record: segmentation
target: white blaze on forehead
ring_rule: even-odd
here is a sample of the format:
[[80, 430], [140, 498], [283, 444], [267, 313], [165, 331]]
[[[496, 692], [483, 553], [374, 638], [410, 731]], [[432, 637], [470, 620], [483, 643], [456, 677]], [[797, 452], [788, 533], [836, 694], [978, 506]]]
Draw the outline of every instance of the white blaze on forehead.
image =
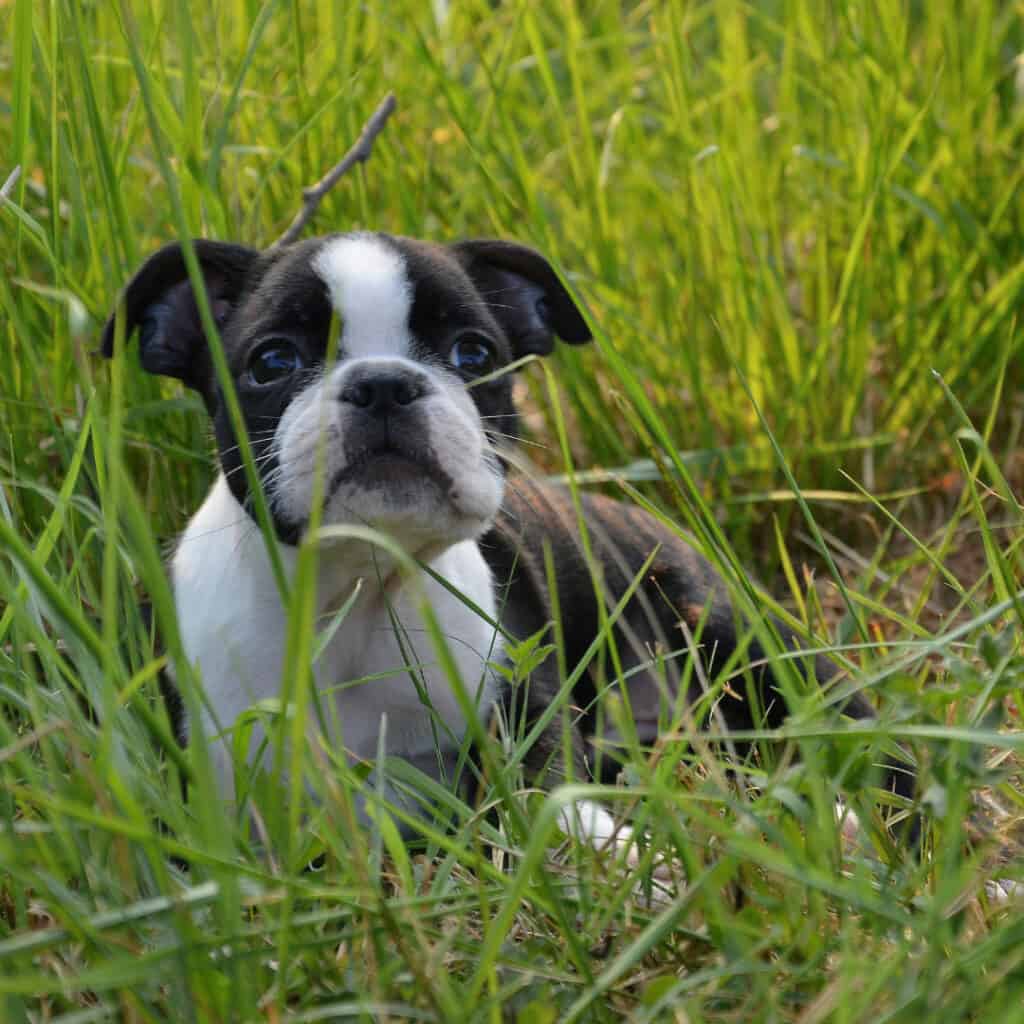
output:
[[332, 304], [341, 316], [343, 331], [341, 341], [348, 358], [389, 355], [408, 356], [410, 347], [409, 318], [413, 294], [404, 259], [398, 251], [372, 235], [352, 235], [331, 240], [324, 245], [312, 262], [313, 271], [327, 284]]

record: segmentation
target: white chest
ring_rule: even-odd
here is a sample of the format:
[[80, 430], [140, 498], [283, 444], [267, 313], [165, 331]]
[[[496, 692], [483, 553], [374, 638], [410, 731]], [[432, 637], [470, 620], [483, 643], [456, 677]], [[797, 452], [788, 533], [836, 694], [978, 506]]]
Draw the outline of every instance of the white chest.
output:
[[[495, 688], [487, 663], [500, 655], [499, 640], [488, 621], [424, 572], [417, 588], [407, 584], [384, 593], [371, 563], [353, 573], [345, 552], [326, 550], [321, 560], [319, 585], [321, 633], [337, 627], [327, 642], [314, 640], [318, 651], [313, 670], [331, 746], [345, 751], [350, 760], [377, 758], [383, 720], [386, 716], [385, 753], [412, 761], [423, 771], [440, 778], [442, 762], [461, 746], [467, 724], [449, 676], [440, 666], [437, 651], [422, 619], [417, 589], [426, 596], [465, 687], [475, 703], [480, 719], [486, 719], [495, 700]], [[225, 734], [253, 704], [281, 697], [287, 624], [261, 535], [220, 478], [184, 534], [173, 559], [172, 572], [181, 633], [186, 654], [199, 671], [209, 703], [202, 726], [208, 737]], [[474, 542], [455, 544], [432, 562], [430, 567], [494, 620], [495, 612], [491, 574]], [[225, 790], [230, 791], [232, 774], [226, 743], [213, 746]], [[339, 626], [333, 614], [358, 585], [359, 594]], [[286, 572], [294, 569], [295, 551], [281, 550]]]

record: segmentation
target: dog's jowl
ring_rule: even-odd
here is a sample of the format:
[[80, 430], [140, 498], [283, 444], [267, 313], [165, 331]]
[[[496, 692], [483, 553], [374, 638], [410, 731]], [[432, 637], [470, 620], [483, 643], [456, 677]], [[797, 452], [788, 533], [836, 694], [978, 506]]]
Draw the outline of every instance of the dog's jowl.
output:
[[[287, 573], [292, 571], [319, 497], [317, 615], [327, 624], [359, 588], [348, 614], [317, 656], [313, 671], [323, 696], [328, 735], [312, 737], [354, 760], [373, 761], [383, 749], [452, 786], [467, 730], [463, 709], [427, 635], [414, 595], [425, 591], [481, 722], [500, 704], [515, 723], [535, 721], [558, 693], [558, 659], [552, 654], [513, 695], [493, 665], [502, 659], [503, 637], [529, 638], [560, 618], [564, 665], [575, 666], [601, 632], [602, 600], [613, 608], [654, 555], [613, 630], [621, 681], [605, 670], [583, 674], [573, 695], [569, 743], [563, 743], [561, 714], [542, 732], [525, 762], [530, 781], [551, 787], [571, 770], [576, 779], [614, 771], [617, 734], [600, 713], [603, 690], [625, 686], [639, 743], [653, 744], [659, 731], [736, 651], [739, 627], [723, 586], [707, 562], [652, 516], [601, 496], [583, 496], [582, 507], [597, 575], [582, 542], [576, 509], [565, 491], [506, 472], [509, 448], [518, 432], [509, 373], [495, 372], [524, 356], [549, 354], [557, 340], [576, 345], [591, 339], [587, 324], [548, 261], [527, 246], [488, 240], [442, 245], [372, 233], [325, 236], [266, 253], [212, 240], [194, 245]], [[185, 654], [198, 667], [209, 700], [203, 722], [182, 725], [221, 737], [257, 702], [279, 696], [288, 627], [263, 535], [256, 526], [248, 479], [210, 353], [180, 246], [163, 248], [142, 266], [121, 297], [126, 338], [137, 326], [143, 368], [179, 379], [203, 396], [219, 449], [220, 473], [177, 544], [170, 567]], [[728, 726], [778, 725], [786, 710], [758, 643], [751, 642], [742, 658], [755, 667], [718, 707]], [[425, 568], [415, 586], [384, 549], [334, 527], [368, 526], [388, 535]], [[615, 832], [612, 817], [598, 804], [586, 804], [565, 823], [599, 843]], [[679, 694], [682, 656], [666, 662], [651, 653], [685, 649], [688, 633], [703, 661], [700, 671], [685, 674], [695, 692]], [[227, 741], [213, 744], [226, 794], [233, 775]], [[913, 779], [899, 766], [889, 767], [890, 785], [908, 795]], [[550, 550], [557, 594], [549, 593], [545, 550]], [[844, 710], [858, 718], [872, 711], [856, 698]], [[103, 352], [113, 353], [114, 317], [105, 330]], [[409, 810], [410, 800], [392, 788], [385, 796]], [[815, 666], [820, 681], [833, 673], [821, 658]]]

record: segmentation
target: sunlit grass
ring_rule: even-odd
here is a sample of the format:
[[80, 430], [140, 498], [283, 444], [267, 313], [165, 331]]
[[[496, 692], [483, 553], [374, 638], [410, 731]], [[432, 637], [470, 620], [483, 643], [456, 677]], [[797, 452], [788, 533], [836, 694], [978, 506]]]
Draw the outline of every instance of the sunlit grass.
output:
[[[1024, 933], [984, 882], [1019, 876], [1021, 651], [1021, 339], [1024, 20], [1012, 3], [778, 2], [465, 2], [141, 4], [0, 0], [0, 175], [24, 169], [0, 215], [0, 893], [0, 1020], [490, 1020], [888, 1021], [1017, 1019], [1024, 982]], [[126, 278], [151, 250], [185, 233], [268, 245], [287, 227], [307, 186], [338, 159], [386, 91], [400, 104], [370, 160], [327, 196], [314, 230], [372, 228], [441, 240], [487, 234], [539, 245], [567, 275], [590, 314], [597, 345], [556, 355], [553, 377], [529, 368], [524, 394], [534, 467], [645, 505], [693, 539], [723, 571], [740, 607], [774, 606], [848, 671], [822, 701], [789, 672], [793, 717], [783, 733], [750, 735], [761, 756], [737, 763], [686, 720], [607, 797], [646, 830], [638, 870], [563, 843], [555, 826], [559, 801], [523, 791], [516, 738], [493, 756], [475, 806], [438, 791], [445, 818], [407, 850], [386, 818], [372, 831], [352, 823], [351, 790], [362, 781], [319, 748], [292, 751], [316, 795], [254, 779], [255, 824], [217, 801], [203, 744], [178, 751], [156, 696], [160, 664], [137, 606], [146, 593], [193, 712], [202, 698], [179, 652], [162, 559], [212, 478], [211, 442], [199, 401], [142, 373], [131, 351], [110, 365], [95, 356], [100, 327]], [[926, 827], [921, 858], [869, 825], [858, 849], [842, 845], [833, 810], [840, 789], [868, 823], [880, 813], [865, 771], [869, 738], [876, 746], [901, 740], [919, 762]], [[852, 688], [869, 693], [881, 716], [859, 731], [820, 714]], [[294, 706], [253, 710], [276, 725]]]

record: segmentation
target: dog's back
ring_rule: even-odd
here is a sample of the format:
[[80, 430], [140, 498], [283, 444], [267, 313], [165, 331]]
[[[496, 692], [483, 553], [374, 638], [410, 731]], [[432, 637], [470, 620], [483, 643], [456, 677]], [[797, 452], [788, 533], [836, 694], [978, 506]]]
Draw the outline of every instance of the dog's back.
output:
[[[529, 637], [557, 620], [564, 667], [571, 673], [605, 627], [610, 640], [595, 654], [571, 694], [579, 733], [576, 770], [590, 771], [611, 782], [620, 764], [613, 751], [625, 739], [603, 713], [602, 696], [617, 692], [631, 719], [634, 739], [643, 746], [653, 745], [668, 729], [694, 722], [690, 712], [700, 705], [698, 724], [722, 725], [731, 730], [778, 728], [789, 713], [778, 674], [757, 633], [737, 615], [724, 582], [708, 561], [675, 532], [638, 507], [597, 494], [579, 493], [577, 508], [569, 489], [516, 476], [509, 481], [501, 513], [481, 546], [496, 578], [503, 625], [517, 638]], [[557, 656], [553, 651], [528, 682], [527, 717], [535, 717], [548, 707], [561, 685]], [[839, 673], [836, 665], [820, 654], [791, 659], [807, 685], [825, 685]], [[885, 787], [905, 797], [912, 796], [914, 776], [906, 762], [885, 763]], [[766, 617], [782, 645], [795, 653], [805, 646], [778, 618]], [[854, 719], [872, 718], [875, 712], [863, 696], [854, 693], [841, 710]], [[551, 741], [542, 744], [534, 760], [559, 755]], [[718, 676], [728, 666], [725, 681]]]

